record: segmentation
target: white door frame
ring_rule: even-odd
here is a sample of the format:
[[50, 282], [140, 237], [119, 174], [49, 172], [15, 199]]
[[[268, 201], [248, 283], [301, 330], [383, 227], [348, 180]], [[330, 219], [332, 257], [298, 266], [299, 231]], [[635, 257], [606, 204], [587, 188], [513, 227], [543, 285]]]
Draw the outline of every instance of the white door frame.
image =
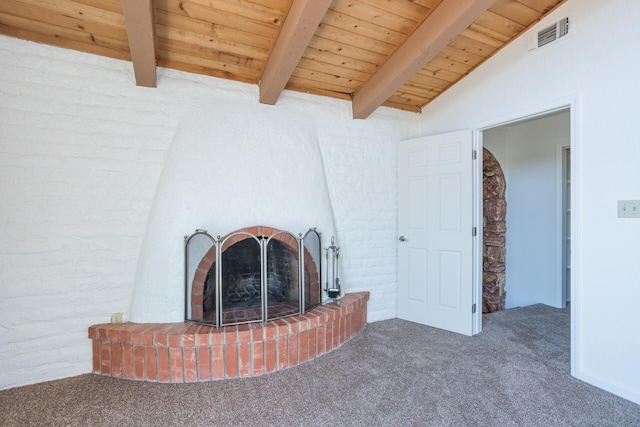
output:
[[570, 148], [570, 144], [569, 145], [556, 146], [556, 253], [562, 255], [556, 258], [556, 307], [562, 308], [566, 307], [567, 296], [565, 280], [567, 272], [567, 264], [570, 261], [566, 259], [566, 242], [567, 232], [565, 223], [566, 209], [565, 201], [566, 193], [567, 177], [565, 174], [566, 165], [565, 150]]
[[[570, 281], [571, 307], [571, 374], [579, 379], [579, 368], [581, 361], [579, 350], [581, 347], [581, 308], [582, 270], [581, 235], [579, 231], [582, 225], [581, 213], [582, 203], [580, 195], [582, 187], [582, 94], [575, 95], [532, 106], [474, 124], [470, 127], [473, 131], [473, 146], [481, 160], [474, 163], [474, 199], [473, 203], [474, 213], [474, 223], [482, 225], [482, 169], [481, 152], [483, 146], [482, 139], [482, 132], [488, 129], [546, 115], [551, 113], [569, 109], [570, 113], [570, 127], [571, 201], [570, 227], [571, 243], [570, 263], [572, 270]], [[478, 308], [482, 306], [482, 227], [478, 227], [479, 238], [474, 241], [474, 270], [473, 274], [474, 298]], [[482, 309], [477, 309], [473, 321], [473, 334], [479, 333], [482, 329]]]

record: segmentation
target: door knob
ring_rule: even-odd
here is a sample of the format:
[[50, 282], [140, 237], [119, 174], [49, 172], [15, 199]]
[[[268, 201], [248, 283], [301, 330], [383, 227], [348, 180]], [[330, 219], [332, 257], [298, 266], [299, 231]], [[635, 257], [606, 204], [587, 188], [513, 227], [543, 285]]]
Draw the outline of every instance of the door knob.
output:
[[399, 239], [399, 241], [404, 242], [408, 240], [408, 239], [403, 236], [400, 236]]

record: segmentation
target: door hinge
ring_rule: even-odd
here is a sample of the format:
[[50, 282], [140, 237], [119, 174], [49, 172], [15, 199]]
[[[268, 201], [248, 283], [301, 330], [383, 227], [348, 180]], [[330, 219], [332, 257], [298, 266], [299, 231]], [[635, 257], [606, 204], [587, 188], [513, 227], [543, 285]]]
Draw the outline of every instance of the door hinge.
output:
[[473, 226], [475, 227], [472, 227], [472, 235], [473, 237], [477, 236], [477, 227]]
[[476, 303], [472, 304], [472, 313], [476, 313], [476, 304], [474, 304]]
[[475, 160], [477, 159], [477, 150], [473, 149], [475, 150], [472, 150], [472, 159]]

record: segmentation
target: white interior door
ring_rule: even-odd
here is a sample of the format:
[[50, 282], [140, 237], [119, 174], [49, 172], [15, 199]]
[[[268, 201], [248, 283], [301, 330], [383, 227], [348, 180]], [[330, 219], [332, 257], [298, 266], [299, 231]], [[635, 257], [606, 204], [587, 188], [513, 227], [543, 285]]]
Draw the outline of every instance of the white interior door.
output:
[[467, 335], [473, 334], [473, 209], [472, 134], [470, 130], [414, 139], [400, 142], [398, 148], [399, 221], [398, 264], [398, 317], [407, 320]]

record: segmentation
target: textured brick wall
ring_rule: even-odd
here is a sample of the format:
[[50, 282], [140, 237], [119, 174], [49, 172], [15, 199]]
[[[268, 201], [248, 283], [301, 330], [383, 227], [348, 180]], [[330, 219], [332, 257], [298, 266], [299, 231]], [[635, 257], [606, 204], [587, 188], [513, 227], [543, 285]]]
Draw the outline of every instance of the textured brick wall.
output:
[[[396, 147], [397, 141], [416, 136], [417, 128], [413, 126], [410, 120], [420, 115], [412, 115], [400, 126], [392, 122], [377, 122], [379, 111], [365, 121], [353, 121], [349, 111], [341, 115], [338, 120], [327, 115], [326, 120], [333, 125], [319, 129], [319, 138], [325, 161], [326, 176], [333, 205], [335, 224], [340, 238], [341, 275], [350, 292], [361, 291], [371, 291], [368, 309], [369, 322], [396, 317], [397, 289], [397, 180]], [[342, 130], [353, 128], [353, 133], [345, 136]], [[370, 119], [375, 126], [368, 127]]]
[[[109, 321], [110, 313], [128, 311], [139, 251], [167, 149], [182, 116], [192, 110], [201, 110], [204, 104], [214, 121], [217, 108], [224, 109], [227, 100], [246, 104], [248, 117], [258, 117], [266, 107], [258, 104], [257, 87], [159, 69], [159, 88], [136, 88], [131, 67], [128, 63], [11, 39], [0, 35], [0, 261], [0, 389], [91, 371], [91, 345], [85, 334], [88, 325]], [[395, 316], [396, 236], [396, 189], [395, 142], [418, 134], [418, 115], [383, 109], [365, 121], [351, 120], [350, 103], [286, 92], [277, 104], [292, 106], [314, 116], [320, 124], [318, 131], [343, 261], [343, 281], [346, 292], [371, 291], [368, 317], [371, 322]], [[264, 131], [268, 143], [269, 128]]]
[[158, 95], [133, 87], [122, 63], [0, 37], [0, 250], [0, 388], [88, 371], [85, 325], [99, 319], [108, 320], [110, 313], [126, 311], [142, 234], [174, 120], [160, 105]]

